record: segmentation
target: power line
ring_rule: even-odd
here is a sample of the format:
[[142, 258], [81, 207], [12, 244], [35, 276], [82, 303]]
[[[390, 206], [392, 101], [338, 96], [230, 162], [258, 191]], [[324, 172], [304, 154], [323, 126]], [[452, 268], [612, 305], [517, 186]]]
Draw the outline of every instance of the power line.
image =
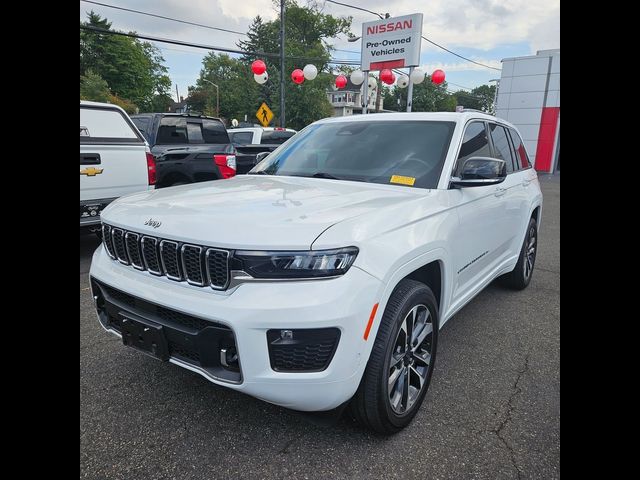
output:
[[449, 84], [460, 87], [461, 88], [463, 88], [469, 90], [473, 90], [472, 88], [460, 85], [461, 84], [458, 84], [448, 81]]
[[483, 67], [499, 71], [502, 69], [494, 67], [475, 61], [456, 53], [437, 43], [431, 40], [424, 36], [421, 38], [432, 44], [458, 57], [465, 60]]
[[[192, 43], [179, 40], [158, 37], [134, 33], [128, 33], [111, 30], [107, 30], [87, 25], [80, 25], [80, 29], [97, 33], [126, 36], [128, 37], [158, 42], [184, 46], [228, 53], [232, 53], [255, 57], [262, 57], [279, 58], [279, 53], [257, 52], [248, 52], [241, 50], [223, 47]], [[328, 63], [340, 65], [360, 65], [360, 61], [355, 62], [353, 61], [336, 59], [330, 58]], [[299, 60], [326, 60], [318, 57], [289, 56], [288, 59]]]
[[248, 34], [247, 33], [222, 28], [205, 25], [184, 20], [177, 19], [156, 14], [140, 11], [122, 7], [111, 5], [90, 0], [80, 0], [84, 2], [114, 9], [126, 11], [139, 14], [163, 19], [181, 23], [200, 27], [204, 28], [242, 35], [244, 36]]
[[351, 8], [369, 13], [376, 15], [381, 19], [385, 19], [385, 18], [382, 14], [360, 7], [347, 4], [339, 2], [332, 0], [326, 0], [327, 2]]

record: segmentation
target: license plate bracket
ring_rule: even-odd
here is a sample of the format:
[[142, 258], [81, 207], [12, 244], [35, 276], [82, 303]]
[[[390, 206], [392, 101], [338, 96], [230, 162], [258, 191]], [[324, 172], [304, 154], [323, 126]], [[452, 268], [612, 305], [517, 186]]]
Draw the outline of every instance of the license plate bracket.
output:
[[121, 326], [121, 331], [123, 344], [136, 349], [161, 360], [165, 361], [169, 361], [169, 354], [168, 345], [165, 334], [163, 330], [163, 326], [139, 317], [134, 317], [120, 312]]

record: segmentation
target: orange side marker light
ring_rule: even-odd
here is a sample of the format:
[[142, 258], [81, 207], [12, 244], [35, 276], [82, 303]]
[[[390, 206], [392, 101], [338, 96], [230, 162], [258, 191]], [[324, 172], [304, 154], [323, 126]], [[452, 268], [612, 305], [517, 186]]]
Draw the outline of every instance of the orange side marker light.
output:
[[379, 303], [376, 303], [373, 307], [363, 336], [364, 340], [367, 341], [373, 322], [375, 316], [379, 305]]

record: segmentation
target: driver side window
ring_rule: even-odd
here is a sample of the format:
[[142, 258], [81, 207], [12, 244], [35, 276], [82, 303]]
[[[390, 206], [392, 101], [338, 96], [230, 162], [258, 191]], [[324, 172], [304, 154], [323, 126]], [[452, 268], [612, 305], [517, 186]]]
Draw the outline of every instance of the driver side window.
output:
[[465, 160], [473, 156], [492, 157], [491, 153], [485, 123], [481, 121], [475, 121], [468, 124], [466, 127], [453, 176], [459, 177]]

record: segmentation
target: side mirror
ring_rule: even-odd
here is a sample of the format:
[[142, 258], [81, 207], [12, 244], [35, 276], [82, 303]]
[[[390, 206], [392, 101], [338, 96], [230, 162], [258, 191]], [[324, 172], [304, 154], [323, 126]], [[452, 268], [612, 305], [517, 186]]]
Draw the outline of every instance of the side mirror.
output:
[[450, 183], [455, 187], [461, 188], [466, 187], [486, 186], [498, 184], [504, 181], [506, 177], [506, 164], [504, 160], [487, 157], [471, 157], [466, 159], [462, 167], [460, 177], [452, 177]]
[[256, 155], [256, 164], [260, 162], [270, 154], [272, 152], [261, 152]]

